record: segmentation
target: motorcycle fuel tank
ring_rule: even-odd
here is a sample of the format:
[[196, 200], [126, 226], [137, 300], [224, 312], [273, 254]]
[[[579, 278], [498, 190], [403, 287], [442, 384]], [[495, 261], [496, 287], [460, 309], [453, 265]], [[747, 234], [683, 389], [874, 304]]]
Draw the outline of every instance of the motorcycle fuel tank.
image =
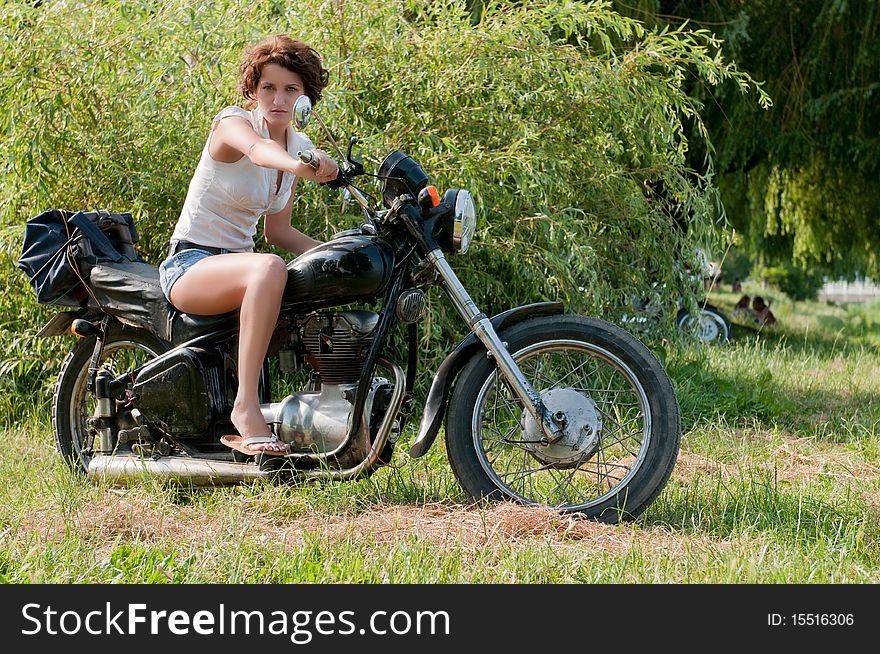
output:
[[287, 264], [288, 280], [282, 303], [284, 308], [317, 308], [370, 300], [380, 294], [390, 279], [393, 270], [394, 256], [392, 248], [382, 240], [370, 235], [346, 235], [331, 240], [310, 250]]

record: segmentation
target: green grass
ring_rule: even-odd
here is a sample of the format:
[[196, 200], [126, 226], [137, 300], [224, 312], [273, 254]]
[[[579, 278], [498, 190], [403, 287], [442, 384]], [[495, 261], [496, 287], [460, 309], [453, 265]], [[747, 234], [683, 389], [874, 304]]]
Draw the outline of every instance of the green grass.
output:
[[[0, 462], [0, 581], [15, 583], [386, 582], [425, 583], [877, 583], [880, 576], [880, 304], [840, 307], [817, 303], [791, 303], [779, 297], [773, 305], [780, 324], [760, 332], [745, 324], [736, 325], [732, 342], [722, 347], [666, 343], [665, 358], [682, 406], [684, 429], [681, 454], [667, 489], [636, 523], [611, 526], [510, 505], [468, 506], [447, 465], [441, 442], [425, 459], [410, 462], [402, 453], [395, 462], [404, 466], [358, 482], [291, 485], [260, 483], [220, 489], [186, 489], [146, 480], [120, 490], [94, 484], [68, 470], [55, 452], [42, 398], [23, 398], [34, 405], [31, 418], [6, 426]], [[736, 297], [714, 292], [712, 300], [729, 309]]]

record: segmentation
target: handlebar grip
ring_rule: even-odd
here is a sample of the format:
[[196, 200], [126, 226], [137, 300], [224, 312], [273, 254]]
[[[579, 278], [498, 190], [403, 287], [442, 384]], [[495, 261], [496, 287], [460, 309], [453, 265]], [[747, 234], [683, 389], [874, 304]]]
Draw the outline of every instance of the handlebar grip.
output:
[[320, 185], [325, 185], [334, 190], [341, 188], [345, 186], [350, 183], [343, 173], [342, 169], [340, 167], [335, 178], [327, 182], [324, 182]]
[[299, 151], [297, 153], [298, 158], [304, 163], [316, 170], [319, 168], [319, 163], [317, 158], [312, 151], [307, 152]]

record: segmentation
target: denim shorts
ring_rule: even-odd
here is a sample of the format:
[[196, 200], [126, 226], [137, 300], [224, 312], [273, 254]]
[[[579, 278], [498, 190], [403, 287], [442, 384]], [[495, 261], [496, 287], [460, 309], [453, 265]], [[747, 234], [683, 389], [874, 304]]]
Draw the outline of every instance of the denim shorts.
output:
[[[159, 280], [163, 293], [170, 304], [170, 291], [175, 282], [189, 269], [203, 259], [213, 255], [215, 253], [196, 248], [189, 248], [170, 255], [159, 265]], [[170, 250], [173, 252], [178, 242], [173, 239]], [[224, 249], [219, 252], [224, 255], [232, 251]]]

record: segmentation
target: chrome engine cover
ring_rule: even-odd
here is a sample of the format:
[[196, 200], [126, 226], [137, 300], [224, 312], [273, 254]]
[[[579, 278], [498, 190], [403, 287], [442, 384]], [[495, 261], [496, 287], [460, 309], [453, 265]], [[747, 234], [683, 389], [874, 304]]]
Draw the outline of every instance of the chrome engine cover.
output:
[[[287, 396], [280, 402], [262, 406], [263, 417], [272, 426], [279, 439], [290, 444], [292, 452], [312, 452], [320, 455], [332, 452], [345, 443], [352, 421], [353, 404], [357, 391], [357, 384], [323, 384], [320, 391], [306, 391]], [[370, 426], [369, 421], [377, 389], [389, 383], [386, 379], [379, 377], [373, 379], [364, 408], [364, 415], [357, 438], [366, 438]]]

